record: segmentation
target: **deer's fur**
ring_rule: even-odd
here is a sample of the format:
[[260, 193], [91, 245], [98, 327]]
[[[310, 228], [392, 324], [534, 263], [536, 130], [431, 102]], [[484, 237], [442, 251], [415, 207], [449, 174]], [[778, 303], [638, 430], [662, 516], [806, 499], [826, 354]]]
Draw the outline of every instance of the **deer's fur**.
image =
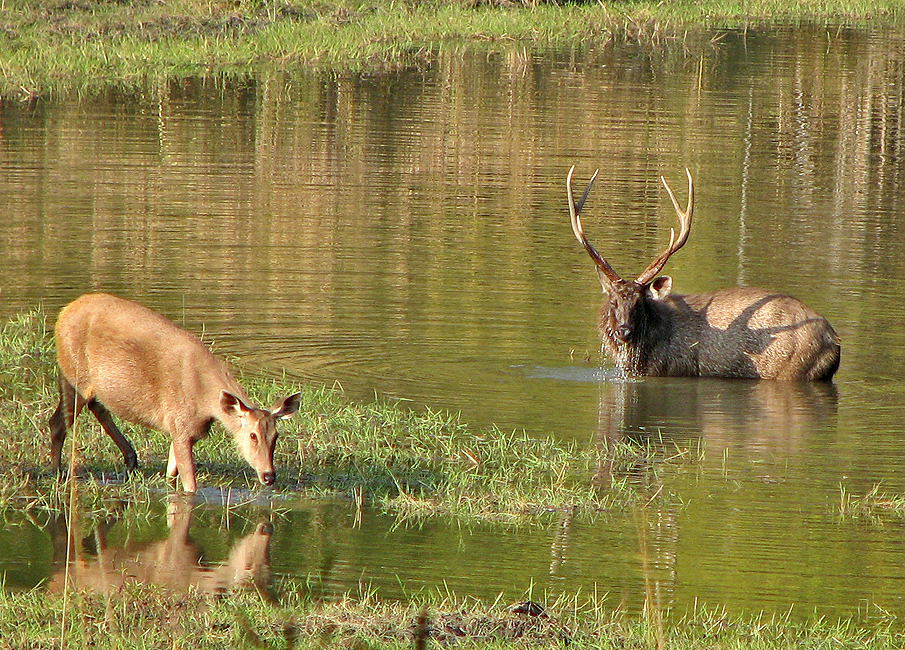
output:
[[605, 349], [620, 369], [631, 375], [664, 376], [688, 376], [791, 380], [830, 380], [838, 368], [840, 357], [839, 337], [827, 320], [794, 297], [761, 289], [739, 287], [692, 295], [672, 294], [672, 277], [658, 275], [672, 254], [684, 245], [690, 232], [694, 199], [693, 179], [688, 171], [689, 195], [687, 207], [682, 211], [666, 181], [662, 180], [676, 210], [681, 226], [678, 236], [673, 232], [669, 246], [634, 281], [621, 278], [587, 240], [580, 221], [580, 212], [596, 177], [595, 173], [578, 203], [574, 201], [571, 184], [574, 167], [568, 173], [567, 189], [573, 233], [594, 261], [607, 300], [602, 309], [599, 325]]
[[136, 303], [109, 294], [99, 293], [82, 295], [61, 311], [55, 329], [59, 371], [60, 403], [50, 419], [52, 463], [60, 472], [62, 448], [68, 428], [86, 405], [121, 450], [127, 469], [138, 467], [134, 448], [113, 422], [111, 415], [167, 433], [172, 437], [167, 472], [170, 477], [179, 476], [186, 491], [195, 492], [197, 487], [192, 449], [195, 442], [205, 436], [216, 419], [230, 432], [241, 454], [256, 471], [260, 482], [270, 486], [276, 478], [272, 455], [277, 437], [276, 420], [293, 416], [299, 407], [300, 393], [279, 400], [268, 410], [255, 406], [224, 364], [197, 338], [159, 314]]

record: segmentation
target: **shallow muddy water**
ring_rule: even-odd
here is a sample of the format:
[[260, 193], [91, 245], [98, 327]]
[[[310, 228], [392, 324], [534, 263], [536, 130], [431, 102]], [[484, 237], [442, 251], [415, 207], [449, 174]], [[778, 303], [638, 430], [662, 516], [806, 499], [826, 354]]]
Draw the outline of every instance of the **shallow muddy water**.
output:
[[[368, 510], [358, 527], [349, 503], [280, 504], [280, 515], [258, 506], [227, 526], [231, 514], [212, 508], [156, 518], [139, 528], [114, 521], [99, 532], [86, 523], [81, 548], [86, 584], [109, 584], [100, 563], [145, 576], [140, 559], [168, 541], [172, 557], [203, 568], [195, 582], [220, 591], [240, 582], [230, 564], [259, 567], [264, 585], [277, 576], [308, 578], [320, 595], [331, 596], [366, 585], [388, 598], [432, 588], [493, 599], [499, 594], [596, 592], [635, 611], [652, 592], [661, 606], [683, 611], [702, 603], [738, 611], [839, 615], [904, 613], [905, 519], [874, 521], [839, 516], [840, 489], [862, 495], [878, 483], [886, 493], [905, 494], [905, 356], [903, 268], [905, 264], [905, 45], [896, 34], [780, 29], [728, 36], [710, 48], [649, 56], [631, 49], [546, 54], [442, 52], [429, 69], [369, 75], [262, 72], [256, 79], [165, 81], [142, 94], [0, 107], [0, 202], [6, 221], [0, 244], [0, 317], [43, 305], [50, 315], [83, 291], [106, 290], [143, 302], [199, 333], [244, 367], [298, 381], [341, 386], [350, 399], [398, 398], [413, 407], [454, 411], [476, 429], [490, 425], [594, 445], [612, 432], [674, 441], [678, 449], [704, 458], [663, 481], [672, 503], [582, 521], [555, 515], [535, 526], [470, 525], [441, 520], [399, 526], [391, 516]], [[600, 355], [595, 323], [602, 295], [592, 265], [569, 228], [564, 182], [571, 164], [581, 184], [600, 166], [601, 174], [583, 214], [588, 236], [624, 276], [639, 272], [665, 245], [676, 217], [657, 180], [662, 173], [683, 198], [683, 167], [695, 174], [697, 200], [692, 238], [666, 267], [680, 293], [741, 284], [783, 290], [804, 300], [832, 321], [843, 341], [842, 365], [833, 386], [675, 379], [616, 382]], [[54, 583], [61, 562], [54, 523], [11, 519], [0, 535], [0, 566], [7, 589]]]

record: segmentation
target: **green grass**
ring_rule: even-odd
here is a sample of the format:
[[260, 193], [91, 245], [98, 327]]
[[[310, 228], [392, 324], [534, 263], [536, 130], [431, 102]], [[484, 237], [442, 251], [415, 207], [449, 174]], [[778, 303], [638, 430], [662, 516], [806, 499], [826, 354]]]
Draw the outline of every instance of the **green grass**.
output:
[[154, 587], [131, 585], [112, 595], [73, 593], [67, 599], [38, 590], [21, 593], [0, 592], [0, 649], [93, 648], [97, 650], [190, 648], [197, 650], [224, 648], [371, 649], [453, 648], [612, 649], [704, 649], [858, 648], [866, 650], [902, 647], [905, 638], [888, 619], [866, 628], [852, 621], [830, 623], [822, 619], [796, 625], [784, 617], [732, 616], [720, 610], [702, 609], [662, 627], [651, 617], [631, 618], [591, 597], [551, 598], [542, 617], [513, 613], [511, 603], [488, 603], [448, 594], [424, 594], [408, 603], [384, 602], [367, 593], [324, 603], [309, 599], [303, 588], [284, 583], [280, 604], [265, 601], [252, 592], [236, 593], [227, 598], [213, 598], [192, 592], [176, 594]]
[[[562, 442], [492, 429], [475, 433], [450, 414], [428, 410], [417, 411], [388, 402], [354, 403], [335, 390], [305, 385], [299, 415], [281, 425], [275, 460], [279, 475], [275, 496], [340, 496], [365, 505], [376, 505], [405, 517], [448, 516], [470, 519], [514, 521], [567, 511], [587, 514], [672, 498], [663, 487], [662, 474], [697, 470], [701, 453], [698, 449], [680, 450], [659, 441], [640, 443], [628, 441], [603, 447]], [[43, 312], [36, 310], [7, 321], [0, 334], [0, 508], [58, 511], [66, 508], [71, 492], [50, 472], [48, 419], [57, 402], [54, 349]], [[135, 446], [142, 467], [127, 480], [118, 480], [124, 468], [120, 453], [87, 410], [81, 414], [64, 447], [64, 461], [76, 455], [77, 494], [82, 510], [101, 514], [123, 502], [140, 504], [158, 501], [170, 486], [163, 476], [169, 442], [166, 434], [122, 423], [122, 430]], [[224, 430], [216, 424], [210, 436], [194, 447], [200, 485], [231, 490], [258, 490], [258, 483]], [[266, 405], [299, 388], [286, 382], [245, 376], [239, 377], [253, 399]]]
[[466, 45], [497, 50], [513, 48], [588, 48], [615, 41], [630, 41], [656, 47], [678, 42], [682, 48], [707, 46], [723, 29], [748, 29], [766, 21], [844, 25], [885, 24], [899, 30], [905, 10], [899, 0], [699, 0], [561, 3], [531, 0], [488, 2], [477, 0], [371, 0], [273, 0], [221, 2], [182, 0], [163, 2], [117, 2], [109, 0], [2, 0], [0, 7], [0, 95], [32, 97], [69, 92], [90, 92], [113, 84], [131, 87], [143, 86], [175, 76], [205, 76], [211, 74], [251, 74], [266, 67], [379, 68], [424, 64], [440, 49]]

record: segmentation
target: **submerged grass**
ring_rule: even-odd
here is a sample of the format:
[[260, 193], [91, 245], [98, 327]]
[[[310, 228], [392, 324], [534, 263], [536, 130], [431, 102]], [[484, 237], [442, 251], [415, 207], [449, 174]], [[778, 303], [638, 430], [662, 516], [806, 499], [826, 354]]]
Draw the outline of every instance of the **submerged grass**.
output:
[[839, 515], [843, 517], [875, 520], [890, 519], [905, 519], [905, 496], [889, 494], [881, 491], [881, 486], [877, 483], [868, 492], [860, 496], [850, 493], [844, 486], [840, 487]]
[[[361, 504], [374, 504], [407, 517], [442, 515], [473, 519], [521, 519], [551, 512], [591, 513], [671, 498], [662, 483], [661, 473], [694, 470], [700, 451], [678, 453], [661, 442], [582, 445], [491, 429], [475, 433], [453, 415], [427, 410], [419, 412], [384, 401], [362, 404], [349, 401], [340, 392], [322, 387], [305, 387], [298, 416], [282, 424], [275, 460], [280, 474], [276, 495], [341, 495]], [[43, 312], [36, 310], [7, 321], [0, 332], [0, 508], [58, 511], [65, 508], [69, 496], [64, 484], [50, 472], [48, 418], [57, 402], [53, 345]], [[126, 481], [120, 480], [123, 465], [121, 455], [87, 411], [79, 417], [64, 450], [68, 458], [75, 437], [80, 509], [101, 514], [122, 504], [157, 502], [170, 486], [163, 476], [169, 440], [165, 434], [121, 423], [123, 431], [132, 441], [143, 467]], [[195, 447], [201, 485], [231, 490], [258, 490], [256, 479], [239, 455], [229, 435], [216, 425], [210, 436]], [[281, 380], [241, 377], [252, 398], [265, 405], [298, 389]]]
[[53, 93], [96, 89], [111, 83], [133, 86], [172, 76], [200, 76], [222, 72], [247, 74], [262, 66], [313, 66], [329, 68], [382, 68], [424, 63], [438, 49], [467, 42], [496, 50], [516, 46], [536, 48], [584, 48], [616, 41], [631, 41], [654, 47], [674, 41], [708, 43], [724, 29], [749, 29], [763, 21], [812, 22], [836, 26], [883, 22], [900, 27], [905, 9], [899, 0], [695, 0], [611, 2], [565, 2], [534, 0], [435, 0], [424, 2], [409, 0], [244, 0], [217, 3], [206, 0], [171, 0], [167, 2], [121, 2], [98, 0], [3, 0], [0, 15], [0, 94], [31, 97]]
[[895, 631], [889, 619], [868, 627], [853, 621], [793, 623], [787, 617], [733, 616], [719, 610], [700, 609], [657, 630], [647, 618], [633, 619], [593, 598], [581, 596], [553, 599], [538, 616], [520, 613], [509, 603], [488, 603], [447, 594], [425, 594], [407, 603], [384, 602], [367, 593], [327, 602], [312, 601], [302, 589], [284, 584], [279, 604], [264, 601], [254, 592], [237, 593], [228, 598], [214, 598], [194, 592], [176, 594], [154, 587], [131, 584], [115, 594], [73, 593], [68, 604], [68, 621], [64, 626], [62, 598], [38, 590], [14, 594], [0, 590], [0, 649], [93, 648], [98, 650], [126, 648], [288, 648], [408, 649], [421, 647], [492, 648], [662, 649], [745, 648], [753, 650], [787, 648], [860, 648], [866, 650], [903, 646], [905, 635]]

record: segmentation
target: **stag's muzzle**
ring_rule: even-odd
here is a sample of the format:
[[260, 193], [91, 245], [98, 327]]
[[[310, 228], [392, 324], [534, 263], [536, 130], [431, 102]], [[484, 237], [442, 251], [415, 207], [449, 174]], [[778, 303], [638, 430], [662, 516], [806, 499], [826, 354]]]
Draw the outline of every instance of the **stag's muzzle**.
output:
[[621, 325], [616, 327], [614, 333], [619, 340], [623, 342], [627, 342], [631, 335], [632, 331], [630, 326], [626, 325]]

